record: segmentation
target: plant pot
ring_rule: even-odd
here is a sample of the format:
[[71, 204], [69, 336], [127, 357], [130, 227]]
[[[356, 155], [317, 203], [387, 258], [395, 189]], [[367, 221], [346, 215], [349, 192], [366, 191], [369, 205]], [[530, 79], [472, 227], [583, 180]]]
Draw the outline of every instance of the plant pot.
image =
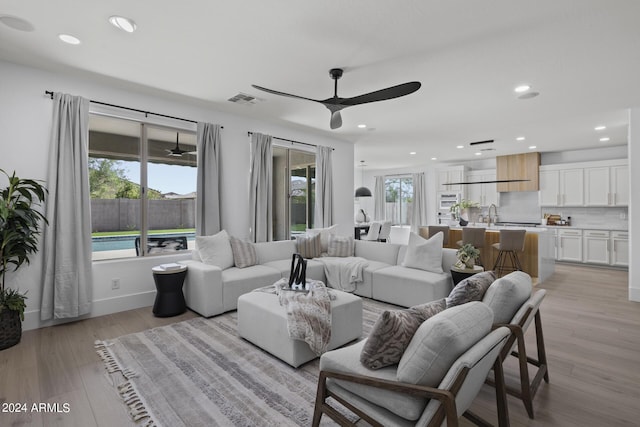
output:
[[5, 308], [0, 313], [0, 350], [2, 350], [13, 346], [20, 342], [22, 330], [20, 317], [18, 312], [13, 310], [9, 310]]
[[475, 260], [472, 258], [471, 258], [464, 262], [467, 269], [473, 269], [473, 268], [475, 264]]

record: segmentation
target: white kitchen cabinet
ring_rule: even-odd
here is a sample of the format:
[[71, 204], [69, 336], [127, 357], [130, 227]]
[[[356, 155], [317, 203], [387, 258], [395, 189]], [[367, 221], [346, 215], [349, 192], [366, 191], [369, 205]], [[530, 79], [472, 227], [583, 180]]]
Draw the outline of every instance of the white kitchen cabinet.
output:
[[583, 262], [582, 249], [583, 249], [582, 236], [582, 230], [577, 230], [574, 229], [570, 230], [558, 230], [558, 260], [564, 261]]
[[[497, 192], [496, 183], [473, 184], [467, 184], [466, 198], [472, 201], [478, 202], [482, 207], [490, 206], [492, 203], [499, 207], [499, 193]], [[496, 181], [496, 170], [479, 170], [477, 171], [470, 171], [466, 173], [466, 182], [477, 182]]]
[[628, 232], [612, 231], [611, 234], [611, 265], [628, 267], [629, 263], [629, 249]]
[[610, 233], [606, 230], [583, 230], [583, 260], [585, 263], [596, 264], [610, 264]]
[[441, 169], [437, 170], [438, 191], [451, 192], [463, 193], [463, 199], [465, 196], [465, 185], [443, 185], [449, 183], [459, 183], [464, 182], [465, 178], [465, 174], [466, 168], [463, 166], [450, 167], [452, 168]]
[[555, 169], [542, 169], [541, 167], [539, 174], [540, 189], [539, 198], [541, 206], [580, 206], [584, 205], [584, 183], [583, 168]]
[[627, 206], [629, 197], [628, 170], [628, 165], [589, 167], [584, 169], [585, 185], [585, 206]]

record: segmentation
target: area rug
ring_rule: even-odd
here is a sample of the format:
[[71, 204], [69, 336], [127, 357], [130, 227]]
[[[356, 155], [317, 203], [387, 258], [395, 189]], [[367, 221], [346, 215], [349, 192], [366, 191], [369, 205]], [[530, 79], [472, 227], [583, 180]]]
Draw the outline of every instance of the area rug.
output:
[[[133, 420], [143, 426], [310, 426], [312, 421], [318, 374], [318, 358], [296, 369], [265, 352], [237, 335], [237, 316], [235, 311], [209, 319], [196, 318], [124, 336], [108, 341], [96, 341], [96, 348], [110, 374], [118, 375], [121, 379], [118, 391], [130, 409]], [[381, 312], [394, 306], [363, 298], [363, 337], [367, 335]], [[323, 425], [333, 425], [329, 417], [323, 417]]]

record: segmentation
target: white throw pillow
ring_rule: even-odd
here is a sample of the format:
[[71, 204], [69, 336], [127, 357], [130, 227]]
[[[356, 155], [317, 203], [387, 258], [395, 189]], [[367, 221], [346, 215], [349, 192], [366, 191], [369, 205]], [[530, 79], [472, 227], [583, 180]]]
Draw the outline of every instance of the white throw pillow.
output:
[[412, 268], [419, 269], [436, 273], [443, 273], [442, 266], [442, 249], [444, 234], [440, 231], [427, 240], [412, 232], [409, 237], [409, 241], [402, 266]]
[[234, 259], [229, 237], [226, 231], [223, 230], [216, 234], [211, 236], [196, 236], [196, 246], [203, 263], [217, 266], [222, 269], [230, 268], [234, 266]]
[[325, 228], [320, 228], [306, 229], [306, 235], [313, 236], [320, 233], [321, 239], [321, 249], [322, 253], [327, 253], [329, 244], [329, 236], [336, 233], [337, 225], [335, 225]]

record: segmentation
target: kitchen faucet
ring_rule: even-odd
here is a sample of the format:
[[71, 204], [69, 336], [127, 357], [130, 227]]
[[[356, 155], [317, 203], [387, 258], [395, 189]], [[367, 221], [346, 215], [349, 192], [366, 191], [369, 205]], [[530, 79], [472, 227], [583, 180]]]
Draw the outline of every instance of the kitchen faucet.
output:
[[[497, 217], [497, 207], [495, 204], [491, 204], [488, 210], [488, 226], [491, 226], [492, 220], [495, 222], [495, 220]], [[493, 207], [494, 212], [494, 216], [492, 218], [491, 211]]]

